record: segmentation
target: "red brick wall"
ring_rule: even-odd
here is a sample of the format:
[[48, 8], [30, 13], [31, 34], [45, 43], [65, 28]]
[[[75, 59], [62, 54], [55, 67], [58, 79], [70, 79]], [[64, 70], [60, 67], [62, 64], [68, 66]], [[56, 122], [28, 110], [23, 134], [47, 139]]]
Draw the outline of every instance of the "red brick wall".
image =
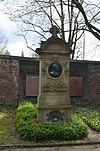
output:
[[19, 72], [19, 62], [17, 58], [13, 57], [5, 56], [1, 56], [0, 59], [0, 101], [11, 101], [16, 99], [17, 97], [18, 86]]
[[90, 63], [88, 66], [88, 102], [89, 102], [96, 105], [100, 105], [100, 63], [94, 62], [95, 63]]
[[[26, 97], [26, 79], [27, 75], [38, 76], [39, 74], [39, 62], [37, 59], [27, 58], [16, 57], [6, 56], [0, 56], [0, 104], [4, 101], [7, 103], [11, 101], [17, 100], [17, 95], [19, 95], [21, 99]], [[71, 97], [71, 99], [76, 100], [84, 101], [84, 100], [88, 101], [88, 102], [96, 105], [100, 105], [100, 62], [88, 61], [79, 61], [73, 60], [75, 61], [70, 61], [70, 76], [82, 77], [82, 85], [78, 85], [82, 87], [82, 91], [80, 96], [78, 93], [78, 97], [75, 95]]]

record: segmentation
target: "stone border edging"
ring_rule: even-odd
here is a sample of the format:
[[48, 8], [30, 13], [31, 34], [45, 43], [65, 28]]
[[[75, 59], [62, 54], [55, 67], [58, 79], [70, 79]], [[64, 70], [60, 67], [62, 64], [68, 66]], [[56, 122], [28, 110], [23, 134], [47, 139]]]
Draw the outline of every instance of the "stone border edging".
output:
[[29, 144], [25, 145], [21, 144], [16, 145], [14, 144], [4, 145], [0, 145], [0, 149], [2, 150], [5, 149], [9, 149], [24, 148], [35, 148], [50, 147], [56, 147], [69, 146], [73, 146], [88, 145], [95, 145], [100, 144], [100, 141], [85, 141], [87, 142], [81, 141], [75, 142], [67, 141], [69, 142], [65, 141], [67, 142], [59, 142], [55, 143], [57, 142], [51, 143], [53, 142], [49, 143], [44, 143], [46, 144], [40, 143]]

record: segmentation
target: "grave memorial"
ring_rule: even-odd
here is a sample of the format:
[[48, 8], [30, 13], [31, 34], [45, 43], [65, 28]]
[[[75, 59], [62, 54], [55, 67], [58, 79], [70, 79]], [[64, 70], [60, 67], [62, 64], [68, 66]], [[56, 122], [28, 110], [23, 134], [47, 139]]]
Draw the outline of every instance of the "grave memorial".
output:
[[40, 48], [37, 48], [36, 51], [38, 53], [40, 61], [39, 78], [39, 87], [38, 106], [38, 120], [40, 121], [49, 122], [68, 121], [70, 120], [70, 112], [71, 104], [70, 106], [69, 87], [69, 66], [70, 50], [68, 44], [63, 40], [56, 35], [60, 32], [59, 31], [56, 26], [54, 26], [50, 29], [50, 33], [53, 35], [46, 41], [41, 43], [41, 44]]

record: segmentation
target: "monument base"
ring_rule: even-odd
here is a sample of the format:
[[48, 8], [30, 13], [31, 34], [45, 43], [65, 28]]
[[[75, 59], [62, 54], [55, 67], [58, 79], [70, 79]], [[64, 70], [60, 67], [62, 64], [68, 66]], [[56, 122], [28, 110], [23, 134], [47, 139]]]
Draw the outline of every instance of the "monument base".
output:
[[68, 106], [64, 108], [44, 108], [38, 107], [38, 120], [44, 122], [54, 122], [65, 121], [69, 122], [70, 120], [70, 114], [71, 106]]

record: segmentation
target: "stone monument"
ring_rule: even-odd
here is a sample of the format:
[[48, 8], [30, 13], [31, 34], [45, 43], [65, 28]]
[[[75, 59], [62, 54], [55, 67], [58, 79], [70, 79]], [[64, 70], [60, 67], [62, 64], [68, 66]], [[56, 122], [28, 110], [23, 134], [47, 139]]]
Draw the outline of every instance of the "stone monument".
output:
[[46, 41], [41, 43], [41, 44], [40, 48], [37, 48], [36, 52], [38, 53], [40, 61], [39, 78], [39, 87], [38, 106], [38, 120], [40, 121], [49, 122], [68, 121], [70, 120], [70, 112], [71, 104], [70, 106], [69, 87], [69, 66], [70, 50], [68, 45], [64, 40], [60, 39], [57, 35], [59, 31], [56, 26], [54, 26], [50, 29], [50, 33], [53, 35]]

